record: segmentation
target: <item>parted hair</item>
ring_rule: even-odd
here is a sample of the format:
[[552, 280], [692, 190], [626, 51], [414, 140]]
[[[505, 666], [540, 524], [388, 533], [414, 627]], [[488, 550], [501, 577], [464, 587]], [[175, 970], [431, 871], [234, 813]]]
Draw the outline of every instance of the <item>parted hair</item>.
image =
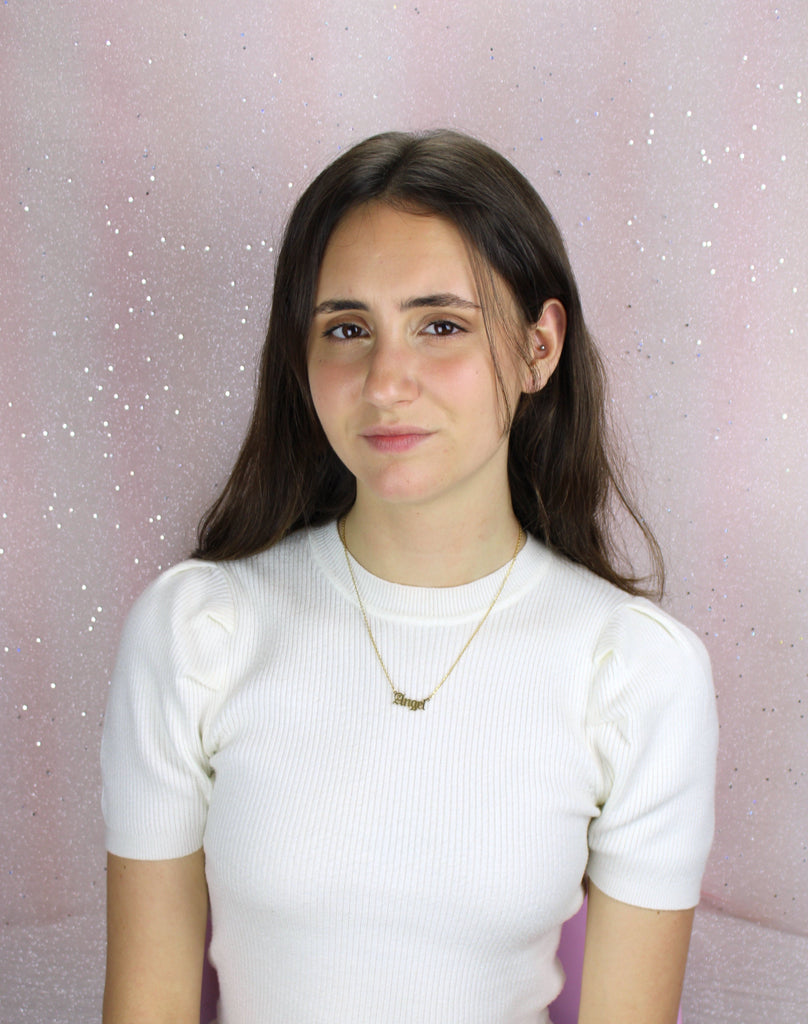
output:
[[[547, 299], [559, 299], [568, 316], [565, 340], [557, 369], [538, 391], [523, 394], [512, 413], [507, 409], [504, 429], [509, 430], [508, 471], [513, 509], [524, 529], [553, 549], [628, 592], [661, 595], [664, 579], [660, 549], [626, 490], [607, 427], [604, 365], [584, 322], [579, 293], [560, 232], [538, 193], [509, 161], [479, 140], [455, 131], [442, 130], [419, 134], [391, 132], [373, 136], [346, 151], [315, 178], [294, 207], [278, 254], [269, 324], [259, 369], [257, 394], [249, 429], [231, 474], [221, 493], [200, 522], [195, 558], [230, 561], [268, 548], [293, 531], [345, 515], [355, 500], [355, 479], [329, 446], [315, 411], [308, 382], [307, 343], [313, 316], [319, 271], [331, 233], [346, 214], [363, 203], [380, 202], [411, 212], [442, 216], [454, 225], [465, 241], [480, 298], [497, 376], [504, 394], [491, 325], [498, 324], [518, 349], [527, 334], [501, 322], [506, 307], [497, 281], [506, 284], [525, 325], [536, 324]], [[647, 548], [650, 572], [639, 576], [625, 556], [616, 523], [627, 520], [635, 525]]]

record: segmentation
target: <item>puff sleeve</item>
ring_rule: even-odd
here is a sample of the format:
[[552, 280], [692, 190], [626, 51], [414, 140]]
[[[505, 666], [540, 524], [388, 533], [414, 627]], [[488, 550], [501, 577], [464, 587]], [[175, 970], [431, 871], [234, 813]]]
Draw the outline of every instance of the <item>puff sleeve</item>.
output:
[[102, 804], [108, 850], [116, 855], [139, 859], [162, 859], [188, 855], [201, 847], [212, 784], [208, 728], [226, 682], [223, 670], [235, 621], [234, 603], [227, 577], [218, 565], [201, 562], [183, 562], [154, 581], [135, 603], [126, 621], [109, 691], [102, 743]]
[[696, 636], [650, 603], [637, 598], [620, 606], [601, 633], [595, 653], [595, 673], [588, 714], [588, 736], [599, 769], [600, 789], [596, 800], [601, 813], [590, 822], [588, 875], [603, 892], [623, 902], [655, 909], [686, 909], [699, 902], [701, 880], [713, 835], [715, 761], [717, 744], [717, 717], [708, 655]]

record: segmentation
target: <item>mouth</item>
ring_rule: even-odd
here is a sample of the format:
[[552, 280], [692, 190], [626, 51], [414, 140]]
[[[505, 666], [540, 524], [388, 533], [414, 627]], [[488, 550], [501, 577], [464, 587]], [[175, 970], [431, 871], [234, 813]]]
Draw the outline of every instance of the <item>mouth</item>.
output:
[[361, 430], [361, 435], [365, 437], [390, 437], [405, 436], [426, 435], [432, 433], [424, 428], [408, 425], [398, 424], [396, 425], [378, 425]]
[[417, 446], [431, 436], [433, 432], [419, 427], [404, 425], [394, 426], [374, 426], [363, 431], [359, 434], [374, 450], [394, 452], [406, 451]]

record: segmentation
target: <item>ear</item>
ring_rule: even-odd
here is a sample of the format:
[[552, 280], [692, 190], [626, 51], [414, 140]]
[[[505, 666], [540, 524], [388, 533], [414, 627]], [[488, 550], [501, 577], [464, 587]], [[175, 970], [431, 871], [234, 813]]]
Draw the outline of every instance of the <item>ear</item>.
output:
[[523, 390], [528, 393], [538, 392], [545, 385], [556, 368], [561, 356], [566, 331], [567, 319], [566, 311], [562, 303], [557, 298], [546, 300], [543, 306], [539, 321], [529, 327], [530, 360], [527, 367], [529, 375]]

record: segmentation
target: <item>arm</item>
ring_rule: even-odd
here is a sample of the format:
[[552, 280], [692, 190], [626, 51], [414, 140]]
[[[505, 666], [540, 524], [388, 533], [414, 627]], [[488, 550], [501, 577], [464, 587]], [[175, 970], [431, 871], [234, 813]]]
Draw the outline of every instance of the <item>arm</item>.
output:
[[185, 857], [154, 861], [134, 860], [108, 855], [108, 950], [103, 1012], [103, 1024], [198, 1024], [208, 902], [203, 850]]
[[635, 907], [609, 897], [590, 882], [579, 1024], [675, 1024], [681, 993], [694, 910], [658, 911]]

